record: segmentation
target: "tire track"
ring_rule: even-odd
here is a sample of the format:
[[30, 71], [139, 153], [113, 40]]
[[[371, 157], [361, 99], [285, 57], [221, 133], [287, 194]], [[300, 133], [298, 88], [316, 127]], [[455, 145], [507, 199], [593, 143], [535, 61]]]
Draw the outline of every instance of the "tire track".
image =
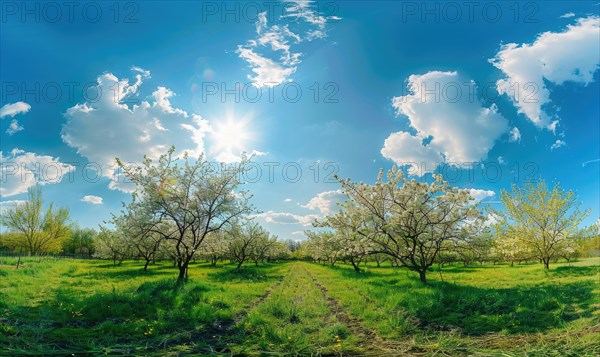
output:
[[[349, 328], [354, 336], [358, 337], [361, 343], [359, 346], [361, 349], [359, 356], [375, 356], [379, 357], [386, 356], [409, 356], [422, 355], [424, 351], [415, 348], [402, 342], [395, 341], [383, 340], [375, 331], [364, 326], [359, 318], [354, 317], [347, 312], [348, 308], [343, 307], [336, 299], [328, 295], [328, 289], [322, 284], [303, 266], [306, 273], [313, 282], [320, 290], [330, 309], [337, 319]], [[365, 300], [370, 300], [370, 297]]]
[[213, 325], [205, 327], [199, 334], [198, 339], [204, 339], [204, 341], [208, 347], [203, 347], [198, 351], [209, 351], [212, 353], [225, 353], [229, 352], [228, 343], [233, 342], [240, 331], [235, 327], [253, 310], [267, 299], [273, 292], [279, 288], [282, 283], [288, 276], [290, 272], [289, 268], [282, 277], [278, 278], [277, 282], [266, 289], [265, 293], [241, 312], [234, 317], [236, 318], [223, 323], [214, 322]]
[[380, 340], [376, 332], [363, 326], [359, 319], [352, 316], [347, 313], [347, 308], [342, 307], [337, 300], [328, 294], [328, 289], [323, 285], [303, 266], [302, 267], [308, 276], [321, 292], [331, 312], [337, 319], [339, 321], [348, 327], [353, 335], [359, 339], [361, 348], [359, 356], [388, 356], [387, 351], [383, 351], [379, 346], [379, 344], [374, 344], [373, 341]]

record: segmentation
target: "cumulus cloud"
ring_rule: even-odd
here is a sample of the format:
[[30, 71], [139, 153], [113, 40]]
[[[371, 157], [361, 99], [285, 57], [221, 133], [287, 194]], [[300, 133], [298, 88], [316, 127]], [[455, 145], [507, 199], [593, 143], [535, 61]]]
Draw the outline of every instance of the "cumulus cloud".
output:
[[226, 150], [221, 152], [215, 156], [215, 160], [216, 160], [222, 163], [227, 164], [237, 163], [241, 161], [241, 156], [239, 155], [234, 154], [230, 151]]
[[267, 223], [288, 225], [299, 224], [305, 226], [310, 226], [315, 219], [319, 218], [319, 215], [312, 214], [306, 215], [298, 215], [286, 212], [280, 212], [269, 211], [261, 213], [255, 215], [256, 218], [262, 219]]
[[[15, 103], [3, 105], [0, 109], [0, 119], [4, 118], [9, 116], [14, 118], [16, 115], [28, 113], [31, 108], [31, 106], [27, 103], [20, 101]], [[10, 124], [6, 131], [7, 134], [11, 136], [16, 133], [25, 129], [19, 124], [18, 120], [12, 119]]]
[[10, 124], [6, 131], [7, 134], [11, 136], [20, 131], [24, 130], [23, 125], [22, 127], [16, 119], [13, 119]]
[[60, 183], [64, 176], [75, 170], [75, 166], [60, 162], [60, 159], [45, 155], [39, 155], [14, 148], [6, 157], [0, 150], [0, 163], [2, 178], [2, 184], [0, 187], [0, 197], [7, 197], [27, 192], [28, 188], [37, 184], [43, 185]]
[[[398, 115], [403, 115], [407, 117], [412, 128], [416, 131], [415, 136], [403, 131], [391, 134], [385, 141], [381, 152], [383, 156], [401, 165], [409, 164], [416, 168], [425, 163], [428, 169], [434, 169], [435, 165], [445, 161], [453, 165], [479, 161], [486, 158], [489, 151], [500, 136], [508, 131], [508, 121], [497, 112], [497, 108], [493, 105], [489, 108], [483, 107], [477, 99], [468, 95], [468, 90], [463, 88], [465, 82], [474, 87], [475, 83], [464, 78], [456, 72], [432, 71], [422, 75], [411, 75], [408, 80], [411, 93], [393, 98], [392, 105], [396, 110]], [[423, 175], [427, 170], [417, 170], [416, 174]], [[436, 90], [438, 94], [431, 94], [431, 90]]]
[[78, 104], [68, 109], [65, 114], [66, 122], [61, 133], [62, 140], [69, 146], [76, 149], [77, 153], [99, 166], [99, 174], [112, 180], [109, 184], [110, 188], [128, 192], [133, 190], [132, 184], [126, 182], [116, 169], [116, 156], [125, 163], [139, 163], [145, 155], [154, 160], [175, 144], [178, 154], [186, 151], [192, 156], [196, 156], [204, 152], [204, 137], [209, 127], [207, 121], [195, 114], [189, 114], [183, 110], [172, 106], [170, 99], [176, 94], [167, 88], [159, 87], [153, 92], [150, 100], [138, 101], [130, 107], [131, 101], [136, 99], [143, 82], [143, 74], [137, 74], [135, 82], [131, 83], [126, 79], [120, 79], [108, 72], [97, 77], [98, 92], [105, 94], [96, 101]]
[[337, 208], [337, 204], [343, 202], [347, 197], [344, 195], [342, 190], [336, 190], [332, 191], [327, 191], [319, 193], [315, 197], [311, 198], [307, 204], [300, 207], [307, 208], [313, 210], [319, 210], [322, 214], [327, 215], [331, 214]]
[[494, 58], [490, 60], [492, 64], [503, 72], [506, 77], [497, 81], [497, 89], [500, 94], [506, 94], [513, 102], [519, 113], [523, 114], [538, 127], [555, 131], [559, 118], [554, 114], [549, 113], [548, 109], [553, 109], [550, 98], [551, 93], [545, 81], [558, 85], [568, 82], [578, 83], [586, 85], [593, 81], [594, 72], [599, 68], [600, 38], [600, 18], [596, 16], [578, 19], [574, 25], [570, 25], [562, 32], [544, 32], [531, 44], [520, 44], [510, 43], [503, 46]]
[[231, 148], [229, 148], [219, 152], [214, 156], [216, 161], [226, 164], [239, 163], [242, 159], [242, 155], [244, 154], [248, 157], [260, 157], [268, 155], [269, 153], [256, 150], [253, 150], [249, 153], [243, 152], [238, 155], [238, 154], [233, 153]]
[[520, 130], [516, 127], [514, 127], [510, 130], [509, 135], [509, 141], [512, 142], [520, 142], [521, 140], [521, 135]]
[[469, 191], [470, 195], [475, 199], [475, 202], [480, 202], [486, 198], [495, 196], [495, 192], [490, 190], [486, 190], [476, 189], [471, 188]]
[[571, 18], [576, 16], [573, 12], [569, 12], [567, 13], [566, 13], [560, 16], [560, 18]]
[[24, 114], [28, 112], [31, 108], [31, 106], [27, 103], [20, 101], [15, 103], [3, 105], [0, 109], [0, 118], [3, 118], [8, 116], [13, 117], [19, 114]]
[[290, 198], [285, 198], [283, 201], [287, 203], [288, 202], [292, 202], [292, 199]]
[[550, 149], [553, 150], [554, 150], [566, 145], [566, 142], [561, 140], [557, 140], [551, 145]]
[[[248, 63], [254, 75], [249, 75], [248, 79], [257, 87], [273, 87], [289, 80], [290, 76], [297, 71], [297, 65], [301, 63], [302, 53], [296, 49], [300, 43], [326, 37], [326, 25], [328, 21], [339, 20], [338, 16], [324, 16], [315, 11], [315, 3], [311, 1], [287, 1], [284, 14], [271, 25], [268, 24], [266, 12], [259, 13], [255, 25], [256, 37], [237, 47], [237, 55]], [[295, 20], [298, 30], [294, 31], [290, 30], [290, 20]]]
[[83, 202], [84, 202], [95, 205], [99, 205], [103, 204], [103, 198], [98, 196], [92, 195], [86, 195], [80, 200]]
[[384, 142], [384, 146], [381, 150], [381, 154], [385, 157], [393, 161], [399, 165], [409, 165], [413, 168], [411, 172], [422, 176], [426, 170], [425, 169], [429, 170], [433, 169], [444, 160], [440, 152], [432, 148], [432, 146], [423, 144], [423, 138], [419, 136], [414, 136], [407, 132], [401, 132], [392, 133]]

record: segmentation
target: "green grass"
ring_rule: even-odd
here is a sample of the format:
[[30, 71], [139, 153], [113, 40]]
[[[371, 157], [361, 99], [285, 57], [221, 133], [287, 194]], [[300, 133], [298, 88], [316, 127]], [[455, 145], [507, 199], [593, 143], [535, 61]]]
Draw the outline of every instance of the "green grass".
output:
[[459, 267], [453, 266], [444, 268], [441, 276], [436, 272], [429, 272], [429, 285], [422, 285], [415, 274], [402, 269], [368, 267], [364, 273], [353, 273], [351, 266], [330, 267], [309, 265], [309, 269], [328, 289], [330, 294], [344, 306], [367, 327], [376, 330], [377, 334], [387, 340], [405, 342], [395, 346], [397, 350], [428, 354], [443, 353], [450, 355], [482, 353], [486, 354], [533, 355], [597, 355], [600, 351], [600, 292], [598, 259], [590, 259], [572, 264], [557, 264], [547, 273], [540, 265]]
[[234, 354], [239, 355], [448, 355], [591, 356], [600, 354], [600, 259], [594, 258], [568, 264], [554, 264], [548, 272], [539, 264], [508, 266], [451, 266], [428, 274], [429, 285], [422, 285], [415, 274], [404, 269], [370, 266], [357, 275], [349, 264], [332, 267], [300, 262], [248, 266], [238, 273], [232, 265], [210, 266], [202, 262], [190, 267], [190, 282], [178, 287], [175, 280], [177, 272], [168, 262], [160, 262], [143, 272], [141, 262], [125, 262], [120, 267], [106, 261], [23, 258], [21, 269], [14, 270], [15, 258], [0, 258], [0, 355], [59, 355], [89, 353], [96, 355], [176, 355], [180, 353], [196, 355]]
[[262, 296], [268, 288], [282, 278], [287, 267], [283, 265], [270, 265], [255, 269], [250, 267], [234, 275], [229, 267], [213, 268], [205, 264], [195, 264], [190, 270], [190, 283], [176, 287], [176, 272], [168, 263], [159, 263], [144, 273], [138, 262], [124, 262], [122, 266], [115, 266], [105, 261], [63, 261], [26, 262], [19, 270], [1, 269], [0, 292], [0, 346], [13, 354], [59, 354], [83, 352], [126, 354], [136, 354], [144, 351], [163, 350], [184, 351], [220, 348], [224, 344], [219, 338], [234, 318]]
[[231, 349], [236, 353], [249, 354], [259, 354], [269, 352], [281, 355], [328, 355], [355, 351], [356, 339], [350, 336], [350, 331], [345, 325], [341, 323], [331, 311], [319, 288], [314, 284], [300, 264], [293, 264], [284, 281], [260, 304], [249, 313], [238, 325], [240, 336], [245, 336], [237, 340], [238, 346]]

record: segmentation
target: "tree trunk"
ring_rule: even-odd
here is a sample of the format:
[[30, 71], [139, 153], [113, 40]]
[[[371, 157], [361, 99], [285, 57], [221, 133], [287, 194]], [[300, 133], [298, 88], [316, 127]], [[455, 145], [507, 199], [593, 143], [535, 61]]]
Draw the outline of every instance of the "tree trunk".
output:
[[422, 270], [424, 271], [419, 271], [419, 275], [420, 281], [424, 284], [428, 283], [427, 282], [426, 277], [426, 271]]
[[239, 260], [236, 268], [237, 271], [240, 271], [241, 265], [243, 264], [243, 260], [240, 261]]
[[549, 258], [547, 259], [543, 259], [544, 268], [547, 270], [549, 270], [549, 264], [550, 260]]
[[180, 282], [186, 280], [188, 276], [188, 265], [186, 262], [179, 267], [179, 271], [178, 282]]
[[355, 272], [360, 272], [361, 270], [359, 266], [360, 263], [358, 264], [357, 265], [353, 259], [350, 259], [351, 263], [354, 268]]
[[150, 262], [149, 258], [147, 261], [146, 259], [146, 262], [144, 266], [144, 272], [148, 271], [147, 270], [147, 268]]

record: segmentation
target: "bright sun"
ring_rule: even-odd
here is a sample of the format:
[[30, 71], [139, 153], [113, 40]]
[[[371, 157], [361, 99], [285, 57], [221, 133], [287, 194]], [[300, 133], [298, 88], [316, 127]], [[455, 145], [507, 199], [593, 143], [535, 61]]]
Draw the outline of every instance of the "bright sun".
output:
[[217, 125], [214, 135], [218, 146], [229, 151], [232, 151], [244, 148], [245, 141], [248, 139], [249, 135], [246, 127], [246, 123], [242, 121], [236, 121], [229, 119], [224, 122]]

